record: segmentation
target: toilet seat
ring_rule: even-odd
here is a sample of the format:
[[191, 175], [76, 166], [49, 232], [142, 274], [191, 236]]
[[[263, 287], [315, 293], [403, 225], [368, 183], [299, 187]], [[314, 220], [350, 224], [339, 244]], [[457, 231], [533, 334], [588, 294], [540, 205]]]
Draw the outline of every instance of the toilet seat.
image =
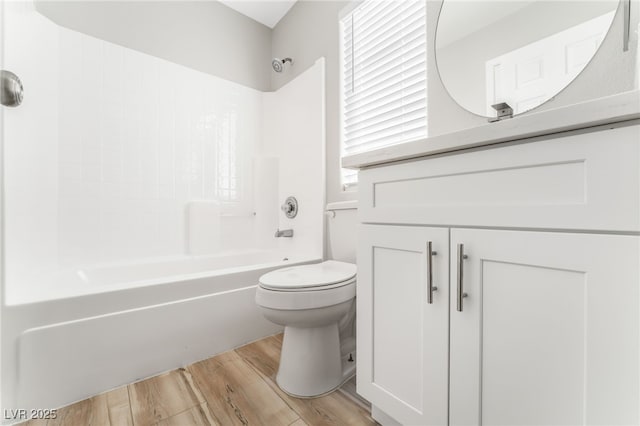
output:
[[356, 265], [337, 261], [330, 260], [321, 263], [308, 265], [295, 266], [281, 269], [270, 272], [260, 277], [259, 282], [261, 287], [268, 290], [288, 292], [307, 291], [322, 291], [343, 286], [349, 284], [355, 280], [356, 272]]
[[288, 310], [317, 309], [335, 305], [353, 299], [356, 293], [356, 265], [337, 261], [327, 261], [318, 264], [297, 266], [278, 270], [267, 273], [260, 278], [256, 296], [256, 303], [265, 308]]

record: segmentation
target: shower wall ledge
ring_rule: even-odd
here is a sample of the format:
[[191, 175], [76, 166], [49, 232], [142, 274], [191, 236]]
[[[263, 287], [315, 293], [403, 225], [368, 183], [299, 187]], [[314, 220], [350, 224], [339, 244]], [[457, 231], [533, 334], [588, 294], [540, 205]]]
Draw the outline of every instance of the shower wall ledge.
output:
[[472, 148], [513, 141], [519, 141], [549, 134], [576, 130], [584, 128], [611, 124], [640, 119], [640, 90], [634, 90], [610, 96], [545, 111], [528, 114], [509, 119], [455, 132], [426, 138], [358, 154], [347, 156], [342, 159], [342, 166], [351, 169], [359, 169], [392, 162]]

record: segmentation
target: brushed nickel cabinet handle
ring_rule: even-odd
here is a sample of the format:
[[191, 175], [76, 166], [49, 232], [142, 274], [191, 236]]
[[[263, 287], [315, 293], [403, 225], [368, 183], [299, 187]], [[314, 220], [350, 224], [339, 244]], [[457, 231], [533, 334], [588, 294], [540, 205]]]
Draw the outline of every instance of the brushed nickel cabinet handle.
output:
[[427, 241], [427, 247], [426, 251], [427, 255], [427, 300], [428, 304], [433, 304], [433, 293], [439, 289], [433, 285], [433, 269], [432, 264], [433, 260], [433, 256], [437, 255], [437, 251], [432, 251], [432, 241]]
[[457, 273], [458, 271], [457, 280], [457, 311], [462, 313], [463, 309], [463, 298], [467, 297], [467, 293], [464, 293], [463, 288], [463, 271], [464, 269], [463, 260], [468, 258], [468, 256], [464, 254], [464, 244], [457, 244]]

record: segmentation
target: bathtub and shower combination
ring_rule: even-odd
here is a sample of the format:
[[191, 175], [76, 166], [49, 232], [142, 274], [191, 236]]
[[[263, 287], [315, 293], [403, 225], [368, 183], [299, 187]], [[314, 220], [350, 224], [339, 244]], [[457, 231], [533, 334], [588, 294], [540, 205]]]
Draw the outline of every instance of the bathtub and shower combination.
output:
[[15, 377], [7, 376], [13, 371], [4, 371], [3, 382], [12, 381], [15, 387], [3, 390], [4, 395], [14, 395], [13, 406], [28, 408], [57, 407], [94, 395], [103, 391], [197, 361], [281, 331], [280, 327], [266, 321], [255, 305], [255, 293], [259, 276], [283, 266], [317, 262], [319, 258], [290, 255], [273, 251], [249, 251], [225, 255], [188, 257], [100, 267], [78, 270], [73, 285], [67, 276], [65, 288], [59, 290], [56, 298], [43, 299], [27, 303], [21, 303], [5, 307], [3, 337], [6, 341], [10, 336], [16, 339], [15, 352], [4, 357], [5, 364], [14, 355]]
[[[280, 267], [322, 261], [324, 249], [324, 145], [324, 59], [275, 92], [261, 92], [59, 26], [37, 12], [30, 2], [4, 3], [4, 61], [25, 83], [25, 99], [18, 108], [1, 108], [3, 160], [3, 266], [1, 340], [2, 407], [8, 409], [57, 408], [104, 391], [201, 360], [282, 330], [265, 319], [254, 302], [259, 276]], [[291, 194], [297, 198], [301, 211], [295, 219], [286, 218], [279, 206]], [[275, 229], [294, 229], [294, 238], [274, 238]], [[201, 211], [188, 211], [193, 201], [203, 204]], [[137, 96], [121, 96], [124, 89]]]

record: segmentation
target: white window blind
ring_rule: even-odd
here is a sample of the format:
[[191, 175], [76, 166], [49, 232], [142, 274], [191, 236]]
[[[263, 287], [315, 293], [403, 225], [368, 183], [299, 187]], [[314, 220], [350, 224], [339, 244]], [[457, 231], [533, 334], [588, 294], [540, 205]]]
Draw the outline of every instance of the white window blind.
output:
[[[358, 153], [425, 137], [427, 133], [426, 74], [426, 2], [409, 0], [366, 0], [349, 14], [341, 19], [342, 65], [342, 155]], [[345, 188], [354, 185], [357, 180], [357, 172], [343, 168], [342, 181]]]

